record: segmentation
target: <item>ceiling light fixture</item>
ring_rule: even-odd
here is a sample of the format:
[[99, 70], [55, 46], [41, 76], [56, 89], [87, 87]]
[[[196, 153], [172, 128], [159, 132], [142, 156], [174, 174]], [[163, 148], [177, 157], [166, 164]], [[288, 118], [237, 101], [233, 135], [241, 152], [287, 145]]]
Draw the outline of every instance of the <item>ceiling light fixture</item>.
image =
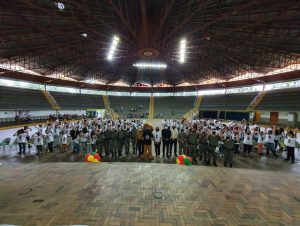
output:
[[179, 58], [179, 62], [181, 63], [185, 63], [185, 59], [186, 47], [186, 41], [187, 40], [183, 39], [180, 41], [180, 45]]
[[167, 68], [167, 65], [162, 63], [136, 63], [138, 64], [133, 64], [134, 67], [141, 68], [152, 68], [159, 69], [163, 69]]
[[81, 36], [85, 37], [86, 39], [87, 37], [87, 33], [82, 33]]
[[55, 3], [57, 4], [57, 8], [60, 10], [63, 10], [65, 7], [63, 3], [59, 2]]
[[115, 36], [114, 36], [111, 44], [110, 49], [107, 56], [107, 59], [110, 61], [113, 59], [115, 51], [116, 51], [117, 46], [119, 42], [119, 37]]

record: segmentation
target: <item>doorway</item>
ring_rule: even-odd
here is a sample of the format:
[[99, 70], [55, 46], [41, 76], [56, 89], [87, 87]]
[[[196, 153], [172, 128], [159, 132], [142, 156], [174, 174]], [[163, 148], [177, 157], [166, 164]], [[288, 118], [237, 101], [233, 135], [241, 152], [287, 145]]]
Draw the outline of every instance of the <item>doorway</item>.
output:
[[278, 122], [279, 112], [270, 112], [270, 123], [275, 124], [279, 123]]

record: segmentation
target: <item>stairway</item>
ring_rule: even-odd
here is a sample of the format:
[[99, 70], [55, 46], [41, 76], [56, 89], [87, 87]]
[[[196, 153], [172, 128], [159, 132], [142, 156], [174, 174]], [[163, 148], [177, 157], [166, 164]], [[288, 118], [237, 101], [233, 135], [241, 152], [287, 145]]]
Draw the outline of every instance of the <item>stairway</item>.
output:
[[113, 119], [118, 119], [119, 117], [119, 115], [113, 111], [110, 107], [110, 102], [107, 95], [102, 95], [102, 99], [106, 110], [106, 114], [107, 112], [111, 117]]
[[203, 96], [201, 95], [199, 96], [197, 96], [194, 103], [194, 108], [192, 109], [188, 112], [183, 115], [183, 118], [188, 119], [192, 118], [199, 110], [200, 106], [202, 102]]
[[246, 109], [247, 111], [251, 111], [254, 110], [255, 107], [261, 102], [263, 98], [267, 93], [267, 91], [262, 91], [260, 92], [259, 92], [257, 96], [254, 98]]
[[52, 108], [52, 109], [57, 110], [61, 109], [60, 108], [60, 107], [54, 98], [48, 91], [44, 90], [42, 90], [42, 92]]
[[150, 96], [149, 109], [149, 111], [148, 118], [153, 119], [154, 117], [154, 96]]

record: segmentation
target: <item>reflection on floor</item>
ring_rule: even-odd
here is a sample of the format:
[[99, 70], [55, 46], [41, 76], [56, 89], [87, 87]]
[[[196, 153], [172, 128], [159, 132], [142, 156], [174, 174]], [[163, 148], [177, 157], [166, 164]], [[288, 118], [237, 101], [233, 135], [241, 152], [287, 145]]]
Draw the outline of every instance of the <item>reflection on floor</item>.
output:
[[[261, 170], [265, 170], [293, 172], [300, 172], [300, 151], [295, 151], [296, 155], [296, 164], [291, 164], [285, 161], [283, 156], [287, 153], [285, 152], [282, 153], [280, 152], [277, 154], [281, 157], [276, 158], [271, 155], [268, 157], [264, 156], [260, 157], [253, 153], [251, 157], [245, 157], [241, 154], [236, 154], [234, 158], [234, 168], [244, 168]], [[7, 147], [5, 151], [0, 150], [0, 163], [3, 165], [14, 165], [22, 163], [33, 163], [60, 162], [83, 162], [84, 156], [82, 155], [72, 154], [71, 152], [61, 153], [58, 149], [52, 154], [48, 153], [46, 154], [44, 153], [39, 156], [34, 155], [36, 152], [34, 146], [30, 152], [27, 148], [26, 155], [21, 156], [17, 154], [17, 150], [16, 148], [11, 151], [9, 151]], [[177, 159], [174, 156], [170, 158], [155, 157], [153, 161], [146, 161], [142, 160], [135, 155], [131, 155], [127, 156], [123, 155], [122, 157], [118, 158], [105, 157], [101, 160], [104, 162], [137, 162], [158, 163], [162, 163], [175, 164]], [[200, 161], [198, 157], [193, 163], [195, 165], [199, 165], [204, 166], [203, 161]], [[223, 167], [223, 158], [218, 157], [217, 163], [219, 167]], [[154, 149], [153, 154], [154, 156]]]
[[181, 166], [173, 164], [119, 163], [102, 163], [98, 164], [78, 163], [55, 163], [4, 165], [0, 166], [0, 224], [31, 225], [129, 225], [148, 226], [186, 225], [264, 225], [300, 225], [300, 175], [293, 173], [279, 172], [195, 166]]

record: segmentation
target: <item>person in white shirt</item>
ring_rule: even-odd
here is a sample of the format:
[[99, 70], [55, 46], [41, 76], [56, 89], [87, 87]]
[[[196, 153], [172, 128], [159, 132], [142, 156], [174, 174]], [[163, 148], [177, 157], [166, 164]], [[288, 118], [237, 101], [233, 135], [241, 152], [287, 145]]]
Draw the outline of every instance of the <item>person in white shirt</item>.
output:
[[34, 144], [36, 147], [37, 151], [36, 155], [40, 155], [38, 154], [42, 153], [43, 141], [44, 137], [43, 136], [40, 132], [35, 133], [32, 137], [34, 140]]
[[243, 143], [244, 151], [243, 149], [244, 153], [244, 156], [250, 156], [251, 150], [252, 152], [253, 139], [253, 135], [250, 130], [251, 129], [247, 129], [246, 133], [244, 133], [244, 138]]
[[284, 144], [286, 145], [287, 151], [287, 158], [284, 160], [289, 161], [291, 158], [291, 163], [294, 164], [295, 162], [295, 151], [296, 141], [294, 133], [291, 129], [288, 133], [286, 138], [285, 139]]
[[66, 131], [64, 132], [63, 133], [61, 140], [62, 148], [62, 152], [66, 152], [68, 149], [68, 137]]
[[173, 125], [171, 132], [170, 151], [169, 149], [170, 153], [170, 157], [172, 152], [172, 148], [174, 145], [174, 156], [177, 157], [177, 144], [178, 132], [177, 128]]
[[53, 153], [53, 144], [54, 140], [53, 135], [51, 131], [46, 130], [46, 138], [48, 149], [49, 152], [52, 153]]
[[21, 153], [25, 154], [26, 145], [25, 145], [27, 141], [27, 133], [23, 130], [25, 129], [21, 129], [19, 130], [13, 135], [17, 137], [17, 142], [19, 146], [19, 150], [18, 154], [23, 154]]
[[263, 152], [265, 141], [265, 135], [263, 131], [260, 131], [259, 135], [258, 133], [258, 142], [257, 140], [258, 148], [258, 154], [261, 155], [263, 154]]
[[80, 142], [82, 146], [82, 150], [84, 154], [87, 154], [87, 148], [88, 136], [88, 132], [85, 133], [81, 132], [80, 135]]
[[267, 133], [265, 142], [265, 146], [267, 151], [267, 156], [269, 156], [269, 151], [271, 151], [275, 157], [278, 157], [278, 155], [276, 154], [274, 142], [275, 134], [275, 127], [274, 125], [273, 130], [269, 130]]
[[154, 141], [155, 149], [156, 157], [160, 157], [160, 153], [161, 143], [162, 137], [161, 132], [157, 126], [155, 130], [153, 133], [154, 137]]

